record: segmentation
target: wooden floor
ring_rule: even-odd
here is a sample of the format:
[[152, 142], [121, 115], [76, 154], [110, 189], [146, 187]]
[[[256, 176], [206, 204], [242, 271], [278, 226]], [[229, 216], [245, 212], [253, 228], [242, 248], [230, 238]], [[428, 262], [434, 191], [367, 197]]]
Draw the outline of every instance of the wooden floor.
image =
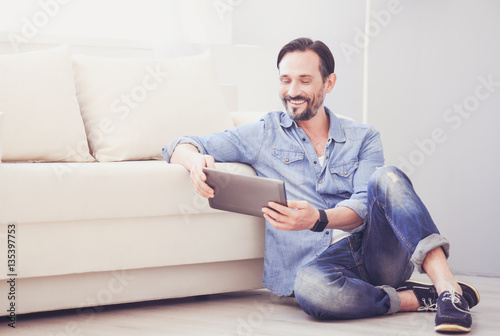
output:
[[[192, 298], [166, 300], [105, 307], [94, 315], [82, 315], [73, 310], [33, 314], [18, 316], [16, 329], [8, 328], [6, 318], [0, 325], [0, 335], [73, 336], [118, 335], [138, 335], [142, 336], [157, 335], [208, 335], [227, 336], [238, 335], [247, 336], [254, 335], [283, 336], [306, 335], [364, 335], [399, 336], [434, 335], [434, 313], [400, 313], [390, 316], [356, 320], [319, 322], [312, 319], [300, 310], [294, 298], [279, 298], [265, 290], [223, 294]], [[468, 335], [500, 335], [500, 279], [460, 276], [459, 279], [472, 284], [481, 292], [481, 303], [473, 309], [473, 331]], [[416, 275], [418, 280], [428, 280], [424, 277]]]

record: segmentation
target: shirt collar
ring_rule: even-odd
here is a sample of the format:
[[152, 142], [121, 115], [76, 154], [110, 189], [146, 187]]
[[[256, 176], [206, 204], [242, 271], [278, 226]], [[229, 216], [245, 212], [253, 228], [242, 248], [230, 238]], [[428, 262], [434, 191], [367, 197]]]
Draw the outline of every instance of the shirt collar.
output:
[[342, 126], [341, 121], [331, 110], [326, 107], [325, 106], [325, 111], [329, 116], [330, 122], [329, 135], [329, 139], [333, 139], [336, 142], [345, 142], [346, 140], [345, 134]]
[[[328, 138], [333, 140], [337, 142], [345, 142], [346, 138], [340, 120], [330, 109], [325, 106], [325, 111], [329, 116], [330, 123], [329, 134]], [[291, 119], [285, 111], [282, 115], [280, 125], [286, 128], [290, 127], [293, 125], [297, 126], [296, 122]]]
[[288, 112], [287, 114], [285, 110], [285, 112], [281, 114], [281, 118], [280, 123], [281, 126], [287, 128], [291, 127], [293, 125], [297, 126], [295, 122], [288, 116]]

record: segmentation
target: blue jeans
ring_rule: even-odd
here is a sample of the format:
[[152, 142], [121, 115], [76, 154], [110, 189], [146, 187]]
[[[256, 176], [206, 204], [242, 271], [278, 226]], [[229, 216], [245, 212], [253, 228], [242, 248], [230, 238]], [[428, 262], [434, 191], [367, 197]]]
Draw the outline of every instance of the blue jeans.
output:
[[448, 257], [449, 242], [441, 236], [428, 211], [416, 193], [408, 177], [396, 167], [383, 167], [375, 171], [368, 184], [368, 214], [364, 231], [355, 233], [332, 245], [323, 253], [314, 260], [303, 267], [297, 274], [294, 286], [294, 294], [299, 304], [305, 312], [318, 319], [347, 319], [367, 317], [394, 313], [400, 310], [401, 302], [395, 288], [410, 277], [415, 267], [423, 274], [422, 263], [427, 253], [440, 246]]

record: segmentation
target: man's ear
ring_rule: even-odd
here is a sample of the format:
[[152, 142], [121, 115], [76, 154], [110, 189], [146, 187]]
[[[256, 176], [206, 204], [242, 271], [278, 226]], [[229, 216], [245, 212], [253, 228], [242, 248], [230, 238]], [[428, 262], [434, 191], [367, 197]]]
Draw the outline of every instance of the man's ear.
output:
[[326, 93], [328, 93], [332, 91], [332, 90], [335, 85], [336, 81], [337, 78], [335, 73], [332, 73], [327, 77], [325, 81], [325, 85]]

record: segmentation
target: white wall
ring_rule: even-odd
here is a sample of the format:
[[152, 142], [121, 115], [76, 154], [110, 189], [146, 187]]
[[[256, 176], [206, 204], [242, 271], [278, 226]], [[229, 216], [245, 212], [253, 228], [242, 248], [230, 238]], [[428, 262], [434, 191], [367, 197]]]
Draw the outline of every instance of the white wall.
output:
[[[500, 264], [497, 259], [500, 249], [497, 238], [500, 234], [500, 228], [495, 210], [499, 203], [500, 177], [497, 169], [500, 164], [499, 152], [496, 146], [500, 144], [500, 133], [497, 129], [500, 124], [500, 19], [500, 2], [493, 0], [422, 0], [418, 1], [401, 1], [403, 10], [370, 41], [367, 74], [367, 103], [368, 121], [382, 132], [387, 163], [400, 166], [410, 175], [418, 192], [426, 203], [441, 231], [452, 243], [450, 263], [455, 272], [500, 276]], [[390, 1], [371, 1], [371, 11], [386, 10]], [[485, 86], [484, 82], [495, 82]]]
[[361, 120], [363, 104], [363, 51], [346, 58], [340, 51], [338, 45], [343, 41], [352, 41], [355, 34], [354, 29], [363, 29], [365, 8], [365, 3], [361, 1], [339, 0], [288, 0], [94, 0], [0, 0], [0, 32], [6, 32], [15, 37], [12, 46], [15, 52], [33, 50], [35, 43], [42, 41], [67, 42], [76, 46], [97, 44], [101, 46], [107, 43], [153, 49], [153, 55], [160, 57], [171, 57], [196, 53], [210, 46], [214, 54], [221, 83], [238, 85], [239, 111], [268, 111], [282, 108], [277, 92], [277, 81], [276, 56], [282, 45], [299, 36], [309, 36], [316, 39], [321, 39], [331, 46], [337, 57], [338, 80], [335, 92], [327, 97], [327, 105], [342, 113]]
[[[245, 93], [240, 95], [241, 108], [247, 110], [259, 110], [282, 109], [282, 105], [278, 97], [278, 71], [276, 67], [276, 57], [282, 46], [297, 37], [308, 37], [321, 40], [330, 46], [334, 54], [338, 79], [334, 91], [326, 97], [325, 104], [336, 112], [361, 120], [363, 107], [363, 49], [348, 58], [339, 48], [344, 43], [353, 41], [357, 29], [363, 30], [366, 4], [362, 1], [340, 0], [306, 0], [245, 0], [233, 11], [233, 44], [238, 45], [247, 45], [256, 46], [252, 52], [245, 55], [243, 52], [237, 68], [246, 68], [246, 74], [238, 79]], [[259, 53], [261, 57], [254, 56]]]
[[231, 39], [231, 13], [215, 9], [213, 0], [55, 0], [0, 0], [0, 31], [12, 31], [35, 42], [42, 35], [60, 35], [65, 36], [69, 39], [76, 37], [89, 37], [108, 38], [148, 42], [154, 47], [167, 44], [184, 43], [229, 43]]

